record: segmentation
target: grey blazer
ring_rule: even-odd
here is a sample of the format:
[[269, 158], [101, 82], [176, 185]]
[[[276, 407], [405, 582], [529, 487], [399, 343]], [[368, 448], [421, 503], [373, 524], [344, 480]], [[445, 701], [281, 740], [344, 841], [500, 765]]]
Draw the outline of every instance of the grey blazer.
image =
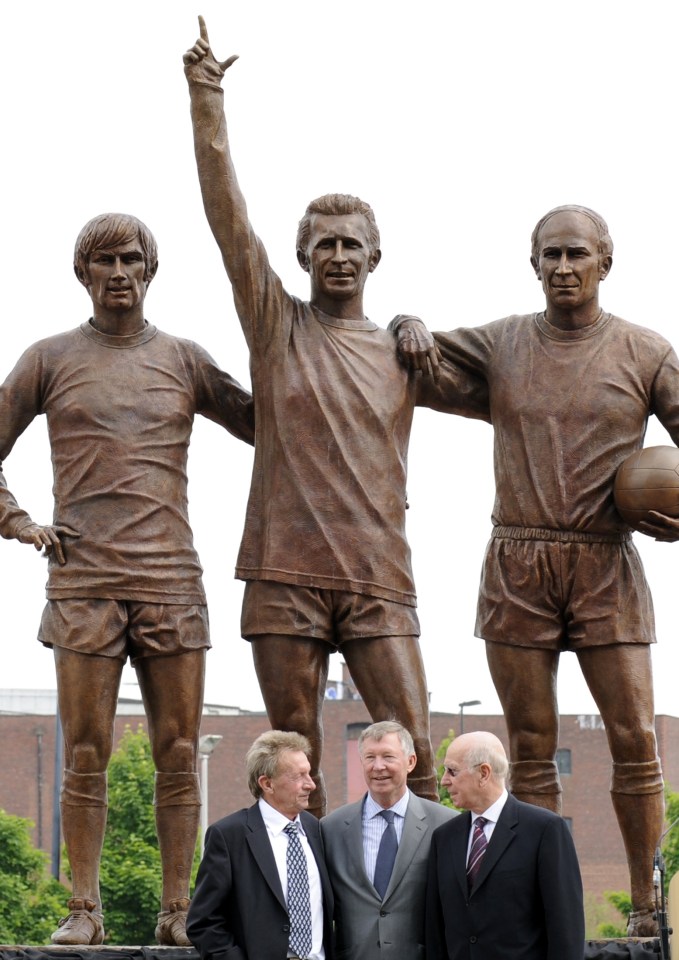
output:
[[429, 849], [433, 830], [455, 816], [455, 811], [410, 794], [402, 835], [389, 887], [382, 902], [365, 871], [361, 820], [363, 801], [342, 807], [320, 821], [326, 861], [335, 900], [335, 960], [421, 960], [424, 956], [424, 934], [425, 892]]

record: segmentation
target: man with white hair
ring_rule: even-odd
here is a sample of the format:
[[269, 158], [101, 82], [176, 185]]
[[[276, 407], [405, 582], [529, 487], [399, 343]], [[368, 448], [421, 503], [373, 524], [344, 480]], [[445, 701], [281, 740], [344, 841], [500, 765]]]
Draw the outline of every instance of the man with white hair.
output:
[[457, 737], [449, 747], [444, 761], [445, 771], [441, 781], [456, 805], [469, 811], [437, 829], [432, 838], [426, 901], [426, 960], [469, 960], [474, 956], [494, 960], [582, 960], [585, 936], [581, 878], [573, 841], [565, 820], [549, 810], [517, 800], [506, 791], [508, 763], [501, 741], [490, 732], [474, 732]]
[[433, 830], [456, 815], [450, 808], [417, 796], [407, 787], [407, 775], [417, 762], [413, 740], [408, 730], [395, 720], [376, 722], [364, 729], [359, 738], [358, 747], [367, 793], [360, 801], [342, 807], [321, 820], [321, 829], [335, 904], [335, 942], [337, 954], [357, 960], [401, 960], [422, 955], [424, 939], [425, 884], [429, 849]]

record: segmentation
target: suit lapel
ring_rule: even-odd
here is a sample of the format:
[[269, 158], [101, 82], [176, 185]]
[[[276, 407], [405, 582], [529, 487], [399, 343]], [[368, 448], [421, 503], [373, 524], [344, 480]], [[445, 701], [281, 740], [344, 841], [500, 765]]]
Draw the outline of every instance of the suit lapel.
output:
[[385, 896], [385, 903], [401, 881], [419, 846], [430, 828], [426, 818], [424, 807], [419, 798], [411, 793], [409, 797], [402, 833], [393, 870]]
[[452, 841], [451, 862], [454, 873], [465, 900], [468, 895], [468, 886], [466, 868], [469, 834], [471, 827], [471, 815], [468, 811], [459, 815], [454, 822], [456, 828], [452, 834]]
[[360, 885], [371, 891], [377, 901], [381, 901], [366, 872], [364, 855], [362, 826], [363, 806], [364, 800], [357, 804], [354, 812], [347, 817], [346, 824], [345, 840], [347, 852], [347, 865], [354, 875], [361, 878]]
[[317, 819], [311, 815], [303, 812], [300, 816], [303, 824], [306, 837], [315, 859], [319, 871], [324, 898], [327, 903], [332, 903], [332, 893], [331, 886], [325, 862]]
[[287, 911], [287, 905], [285, 901], [273, 852], [267, 830], [257, 804], [247, 810], [247, 826], [249, 831], [246, 837], [250, 849], [264, 879], [284, 909]]
[[481, 862], [480, 868], [471, 895], [473, 897], [516, 836], [515, 830], [518, 819], [517, 806], [512, 796], [509, 795], [494, 829], [486, 851]]

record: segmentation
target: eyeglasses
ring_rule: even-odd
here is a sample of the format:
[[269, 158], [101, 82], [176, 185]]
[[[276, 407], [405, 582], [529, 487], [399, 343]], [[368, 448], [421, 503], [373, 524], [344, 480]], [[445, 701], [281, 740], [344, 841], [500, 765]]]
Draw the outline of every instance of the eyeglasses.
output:
[[463, 773], [467, 771], [471, 771], [479, 767], [482, 764], [475, 764], [471, 766], [455, 769], [448, 767], [444, 767], [444, 773], [448, 775], [450, 778], [454, 779], [459, 776]]

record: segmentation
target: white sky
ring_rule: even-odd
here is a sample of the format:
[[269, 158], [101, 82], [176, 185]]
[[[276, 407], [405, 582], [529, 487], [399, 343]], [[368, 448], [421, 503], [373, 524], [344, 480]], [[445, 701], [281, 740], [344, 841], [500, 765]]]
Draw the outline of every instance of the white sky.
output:
[[[571, 201], [591, 206], [607, 218], [615, 244], [615, 265], [601, 292], [604, 307], [677, 340], [676, 265], [666, 263], [677, 218], [677, 16], [674, 3], [573, 0], [567, 5], [525, 0], [464, 3], [447, 0], [348, 0], [339, 5], [309, 0], [201, 0], [200, 5], [166, 0], [120, 0], [115, 4], [43, 1], [1, 5], [4, 146], [0, 190], [4, 331], [0, 377], [4, 377], [28, 343], [76, 325], [88, 317], [88, 297], [72, 274], [72, 247], [78, 231], [89, 218], [108, 209], [132, 212], [149, 224], [160, 245], [160, 269], [147, 297], [147, 318], [169, 332], [197, 340], [240, 382], [249, 383], [247, 355], [218, 251], [204, 219], [195, 170], [182, 53], [197, 37], [197, 13], [204, 14], [217, 57], [242, 56], [226, 77], [227, 109], [237, 171], [256, 227], [289, 291], [306, 296], [309, 282], [295, 261], [295, 228], [308, 200], [327, 191], [353, 192], [373, 204], [382, 234], [383, 261], [367, 283], [366, 312], [383, 326], [398, 312], [417, 312], [433, 329], [469, 325], [543, 307], [543, 296], [528, 262], [531, 227], [548, 208]], [[432, 709], [456, 711], [461, 700], [480, 699], [476, 712], [501, 712], [485, 663], [483, 642], [473, 637], [476, 591], [493, 498], [490, 426], [418, 410], [411, 441], [408, 530], [413, 553]], [[208, 661], [206, 700], [261, 709], [249, 647], [239, 634], [240, 583], [232, 579], [249, 481], [252, 451], [198, 417], [189, 462], [191, 516], [208, 592], [214, 647]], [[3, 624], [2, 688], [54, 687], [52, 657], [34, 640], [44, 598], [45, 564], [32, 547], [0, 541]], [[679, 548], [637, 536], [656, 604], [658, 644], [654, 651], [657, 713], [676, 713], [677, 642], [673, 604]], [[8, 484], [24, 507], [41, 523], [51, 519], [51, 473], [44, 421], [32, 424], [4, 465]], [[559, 696], [562, 713], [596, 711], [571, 654], [562, 657]], [[656, 423], [646, 443], [669, 442]], [[331, 677], [340, 678], [339, 658], [334, 656]]]

